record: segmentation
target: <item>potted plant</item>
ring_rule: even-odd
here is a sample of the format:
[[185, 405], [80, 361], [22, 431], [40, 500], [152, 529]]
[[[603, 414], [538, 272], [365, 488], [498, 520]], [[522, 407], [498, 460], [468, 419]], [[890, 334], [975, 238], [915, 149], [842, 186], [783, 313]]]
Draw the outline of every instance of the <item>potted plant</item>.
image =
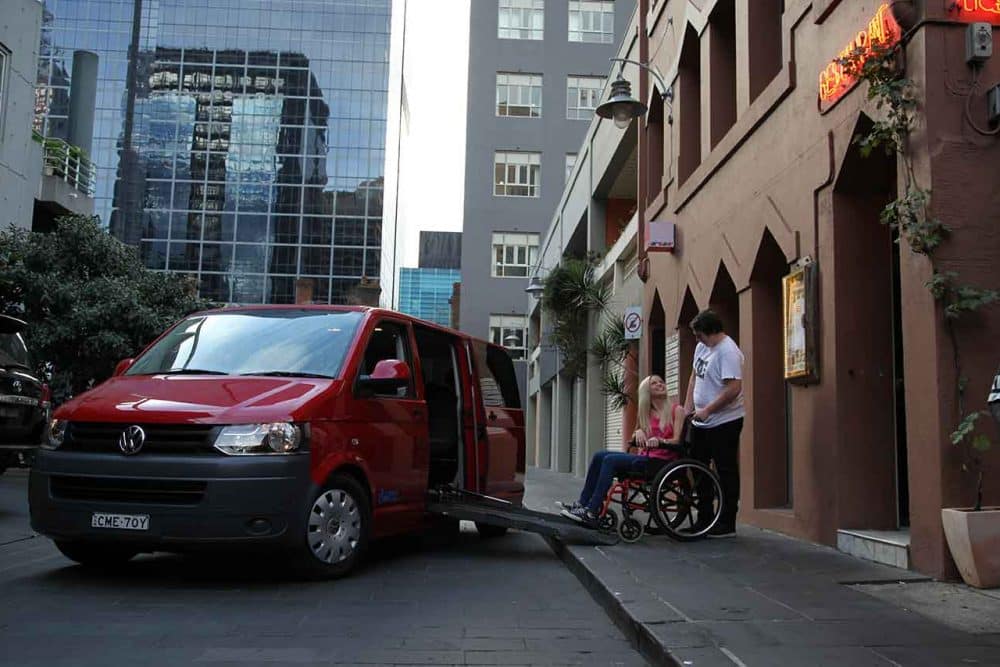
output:
[[993, 385], [987, 401], [990, 411], [973, 412], [964, 419], [952, 435], [952, 442], [956, 445], [965, 447], [966, 460], [963, 464], [963, 471], [976, 474], [976, 502], [973, 508], [945, 508], [941, 510], [943, 526], [949, 549], [963, 579], [969, 585], [980, 588], [991, 588], [1000, 587], [1000, 507], [982, 507], [983, 472], [982, 467], [982, 455], [990, 449], [992, 444], [989, 438], [982, 432], [976, 433], [976, 421], [991, 414], [1000, 424], [1000, 371], [993, 380]]

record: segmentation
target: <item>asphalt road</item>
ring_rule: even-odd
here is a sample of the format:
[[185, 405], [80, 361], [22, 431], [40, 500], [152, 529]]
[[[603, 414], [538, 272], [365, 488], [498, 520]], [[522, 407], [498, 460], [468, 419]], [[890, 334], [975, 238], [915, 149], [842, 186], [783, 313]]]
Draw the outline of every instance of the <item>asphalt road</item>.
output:
[[61, 556], [47, 539], [32, 534], [28, 525], [25, 471], [7, 472], [0, 481], [0, 665], [135, 665], [141, 667], [190, 664], [249, 665], [375, 664], [379, 665], [462, 664], [540, 665], [545, 664], [646, 665], [540, 537], [517, 532], [498, 539], [484, 541], [467, 525], [456, 542], [403, 539], [377, 544], [367, 565], [349, 579], [331, 582], [302, 582], [283, 575], [283, 563], [261, 557], [144, 555], [113, 573], [88, 572]]

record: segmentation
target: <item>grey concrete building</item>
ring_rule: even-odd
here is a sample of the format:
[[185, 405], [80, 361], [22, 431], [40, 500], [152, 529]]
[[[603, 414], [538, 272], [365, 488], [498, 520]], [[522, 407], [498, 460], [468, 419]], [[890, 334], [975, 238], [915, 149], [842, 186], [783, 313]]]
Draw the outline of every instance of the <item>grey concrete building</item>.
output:
[[30, 229], [33, 209], [33, 196], [41, 170], [41, 146], [32, 140], [32, 121], [34, 102], [34, 83], [42, 9], [37, 0], [5, 0], [0, 18], [0, 204], [5, 215], [0, 221], [6, 229], [9, 224]]
[[35, 86], [40, 50], [44, 43], [40, 38], [43, 21], [43, 5], [37, 0], [3, 0], [3, 10], [0, 14], [0, 212], [0, 226], [46, 231], [52, 228], [54, 218], [68, 214], [92, 214], [94, 209], [93, 190], [93, 170], [88, 155], [88, 140], [93, 127], [92, 92], [96, 85], [97, 56], [91, 52], [77, 51], [71, 54], [74, 72], [80, 72], [75, 88], [65, 90], [67, 117], [75, 129], [68, 142], [60, 139], [44, 139], [32, 130], [39, 99]]
[[[527, 315], [524, 289], [531, 266], [536, 262], [540, 236], [547, 229], [596, 106], [602, 99], [612, 57], [636, 5], [632, 1], [478, 0], [472, 3], [469, 72], [465, 196], [462, 250], [462, 290], [460, 326], [465, 331], [507, 346], [516, 359], [526, 358]], [[518, 362], [518, 372], [523, 388], [526, 375], [524, 362]]]

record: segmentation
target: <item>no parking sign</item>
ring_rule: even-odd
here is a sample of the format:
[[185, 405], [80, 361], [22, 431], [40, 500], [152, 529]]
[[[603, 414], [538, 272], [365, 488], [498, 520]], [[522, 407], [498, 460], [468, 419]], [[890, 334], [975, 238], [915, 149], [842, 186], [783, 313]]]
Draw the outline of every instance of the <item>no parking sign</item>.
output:
[[641, 307], [629, 307], [625, 309], [623, 318], [625, 337], [626, 340], [640, 340], [642, 332], [642, 311]]

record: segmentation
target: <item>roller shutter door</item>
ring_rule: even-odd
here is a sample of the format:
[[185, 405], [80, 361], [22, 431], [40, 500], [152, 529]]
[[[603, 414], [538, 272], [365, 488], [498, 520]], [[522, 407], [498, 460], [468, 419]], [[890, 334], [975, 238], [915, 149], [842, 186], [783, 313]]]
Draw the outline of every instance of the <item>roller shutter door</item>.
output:
[[608, 396], [606, 400], [605, 427], [605, 449], [613, 451], [622, 451], [622, 424], [623, 410], [614, 405], [613, 397]]

